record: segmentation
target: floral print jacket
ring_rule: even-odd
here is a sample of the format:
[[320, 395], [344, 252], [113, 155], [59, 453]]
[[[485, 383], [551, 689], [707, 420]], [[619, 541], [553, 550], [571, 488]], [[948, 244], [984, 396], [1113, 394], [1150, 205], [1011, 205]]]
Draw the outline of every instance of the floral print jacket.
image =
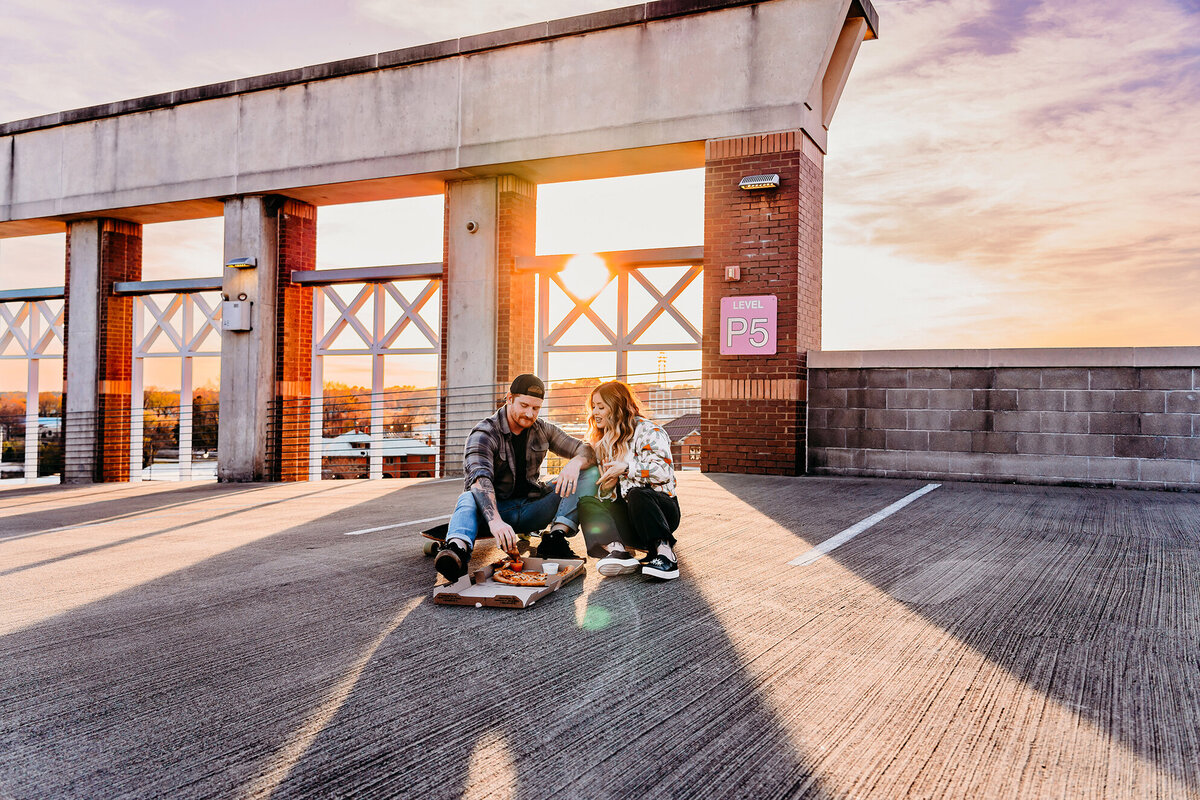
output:
[[[645, 418], [638, 418], [629, 451], [626, 456], [627, 470], [619, 479], [619, 486], [622, 496], [634, 487], [646, 487], [671, 497], [675, 496], [676, 485], [669, 437], [661, 426]], [[613, 500], [617, 496], [614, 490], [598, 492], [600, 500]]]

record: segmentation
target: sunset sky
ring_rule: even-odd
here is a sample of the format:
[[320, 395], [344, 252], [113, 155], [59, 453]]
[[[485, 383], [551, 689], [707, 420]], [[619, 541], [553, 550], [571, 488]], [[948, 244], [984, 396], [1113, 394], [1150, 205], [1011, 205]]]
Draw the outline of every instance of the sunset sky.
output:
[[[825, 165], [824, 342], [825, 349], [1200, 345], [1200, 2], [1196, 0], [944, 0], [876, 0], [882, 38], [864, 43], [833, 121]], [[625, 5], [601, 0], [536, 0], [502, 4], [489, 0], [292, 0], [179, 2], [0, 0], [0, 120], [11, 120]], [[542, 253], [701, 244], [702, 174], [692, 172], [539, 188], [539, 249]], [[397, 208], [321, 208], [321, 266], [431, 261], [441, 258], [441, 196], [399, 202], [406, 224], [402, 245], [361, 237], [373, 214], [397, 215]], [[219, 274], [220, 220], [146, 227], [146, 278]], [[61, 285], [62, 236], [0, 240], [0, 288]], [[657, 210], [666, 191], [680, 214], [664, 228], [649, 230], [640, 222], [649, 215], [630, 198], [652, 197]]]

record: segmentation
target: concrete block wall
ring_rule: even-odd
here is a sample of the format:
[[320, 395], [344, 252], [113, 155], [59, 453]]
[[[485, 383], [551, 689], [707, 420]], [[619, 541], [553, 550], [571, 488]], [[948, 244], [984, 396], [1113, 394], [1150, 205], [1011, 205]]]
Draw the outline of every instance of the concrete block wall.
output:
[[1156, 348], [1152, 349], [868, 352], [810, 354], [808, 419], [810, 472], [818, 474], [865, 475], [1200, 490], [1200, 348]]

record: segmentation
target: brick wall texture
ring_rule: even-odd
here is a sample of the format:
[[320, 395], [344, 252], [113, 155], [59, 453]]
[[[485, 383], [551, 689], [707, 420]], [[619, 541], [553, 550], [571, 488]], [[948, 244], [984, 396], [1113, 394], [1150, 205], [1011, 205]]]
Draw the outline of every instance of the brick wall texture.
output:
[[[100, 247], [99, 283], [100, 287], [97, 350], [97, 418], [93, 421], [70, 420], [68, 425], [75, 430], [94, 427], [96, 444], [93, 480], [101, 482], [129, 481], [130, 417], [132, 378], [132, 341], [133, 297], [114, 295], [113, 282], [140, 281], [142, 273], [142, 225], [118, 220], [104, 219], [99, 223]], [[66, 254], [67, 258], [63, 372], [65, 391], [67, 372], [65, 342], [70, 326], [70, 237], [68, 233]], [[87, 478], [64, 473], [64, 480], [72, 481]]]
[[[806, 351], [820, 348], [821, 294], [822, 167], [798, 131], [707, 142], [706, 153], [704, 263], [703, 379], [701, 413], [705, 441], [701, 467], [706, 471], [795, 475], [805, 471]], [[778, 298], [777, 353], [772, 356], [720, 355], [720, 298], [738, 295], [774, 295]], [[742, 191], [737, 185], [744, 175], [779, 173], [781, 186], [773, 190]], [[737, 281], [725, 281], [725, 267], [739, 265], [742, 277]]]
[[816, 473], [1156, 488], [1200, 488], [1200, 368], [1109, 367], [1105, 368], [931, 368], [812, 369], [809, 375], [810, 472]]
[[534, 255], [536, 224], [536, 185], [513, 176], [501, 176], [498, 180], [498, 282], [496, 383], [508, 385], [515, 376], [535, 369], [535, 274], [515, 272], [516, 257]]
[[308, 480], [309, 397], [311, 393], [313, 318], [313, 287], [291, 283], [292, 270], [312, 270], [316, 268], [316, 207], [288, 198], [278, 210], [278, 244], [276, 296], [276, 386], [274, 404], [276, 418], [271, 428], [275, 441], [269, 451], [278, 455], [278, 462], [271, 471], [284, 481]]
[[[447, 384], [447, 367], [449, 304], [447, 288], [448, 282], [448, 255], [450, 248], [449, 231], [450, 227], [451, 207], [449, 187], [444, 191], [443, 216], [443, 254], [440, 299], [440, 352], [438, 360], [439, 368], [438, 386], [441, 387], [439, 401], [439, 453], [438, 460], [441, 467], [439, 477], [446, 475], [449, 454], [448, 441], [448, 420], [449, 414]], [[461, 469], [461, 460], [458, 465]]]

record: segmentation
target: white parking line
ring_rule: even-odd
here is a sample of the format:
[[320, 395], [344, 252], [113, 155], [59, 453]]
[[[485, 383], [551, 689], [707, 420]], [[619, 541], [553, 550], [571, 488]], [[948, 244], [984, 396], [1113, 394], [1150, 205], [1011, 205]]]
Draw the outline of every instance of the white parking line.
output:
[[929, 484], [924, 487], [895, 502], [878, 512], [822, 542], [787, 564], [794, 566], [806, 566], [812, 564], [824, 555], [844, 544], [882, 520], [898, 511], [922, 496], [939, 487], [941, 484]]
[[343, 535], [352, 536], [359, 535], [424, 523], [451, 518], [449, 513], [444, 515], [392, 524], [383, 526], [347, 532]]

